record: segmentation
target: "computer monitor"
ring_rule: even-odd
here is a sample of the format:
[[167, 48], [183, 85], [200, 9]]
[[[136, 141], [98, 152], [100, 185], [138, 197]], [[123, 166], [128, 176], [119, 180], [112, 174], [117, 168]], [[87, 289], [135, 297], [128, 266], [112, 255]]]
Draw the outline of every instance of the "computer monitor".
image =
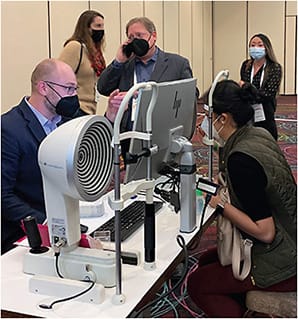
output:
[[[164, 163], [171, 161], [170, 154], [170, 147], [173, 136], [183, 136], [190, 139], [193, 133], [193, 122], [196, 115], [196, 78], [180, 80], [175, 81], [158, 83], [158, 94], [155, 106], [152, 115], [152, 144], [158, 146], [158, 152], [152, 156], [152, 177], [157, 179], [160, 175], [160, 170]], [[144, 89], [139, 92], [138, 102], [133, 129], [142, 132], [146, 132], [146, 117], [147, 111], [151, 98], [152, 89]], [[146, 158], [141, 157], [136, 164], [127, 164], [124, 184], [133, 180], [137, 180], [146, 178]], [[145, 142], [137, 139], [131, 139], [129, 152], [132, 154], [137, 154], [141, 152]]]

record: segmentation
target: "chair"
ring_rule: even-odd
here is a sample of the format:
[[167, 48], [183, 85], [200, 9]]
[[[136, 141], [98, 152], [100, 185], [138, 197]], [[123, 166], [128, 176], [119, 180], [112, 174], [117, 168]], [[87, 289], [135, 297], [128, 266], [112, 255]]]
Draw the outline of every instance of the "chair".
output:
[[254, 312], [260, 313], [267, 314], [271, 317], [292, 318], [297, 318], [297, 292], [274, 292], [260, 291], [255, 290], [249, 291], [246, 295], [246, 305], [249, 311]]

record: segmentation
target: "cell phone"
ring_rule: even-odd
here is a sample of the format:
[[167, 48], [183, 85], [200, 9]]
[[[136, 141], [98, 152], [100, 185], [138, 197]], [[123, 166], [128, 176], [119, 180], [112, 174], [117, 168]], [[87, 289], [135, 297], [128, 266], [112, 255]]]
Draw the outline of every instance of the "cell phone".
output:
[[80, 230], [82, 234], [86, 233], [88, 230], [88, 226], [81, 224], [80, 225]]
[[123, 52], [126, 56], [128, 58], [130, 57], [133, 51], [132, 52], [132, 47], [130, 42], [129, 44], [125, 45], [123, 45], [122, 50]]
[[208, 180], [201, 178], [200, 177], [197, 183], [197, 189], [198, 189], [211, 195], [216, 195], [218, 190], [220, 186], [221, 185], [212, 182]]

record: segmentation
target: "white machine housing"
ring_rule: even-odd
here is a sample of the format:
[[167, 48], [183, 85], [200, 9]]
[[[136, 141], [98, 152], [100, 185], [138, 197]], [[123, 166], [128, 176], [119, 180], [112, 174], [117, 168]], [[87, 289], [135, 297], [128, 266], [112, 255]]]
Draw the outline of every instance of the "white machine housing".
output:
[[[44, 139], [39, 148], [38, 159], [43, 181], [45, 203], [50, 240], [52, 248], [47, 252], [39, 254], [29, 252], [24, 256], [23, 272], [44, 277], [53, 279], [45, 280], [37, 279], [33, 282], [37, 283], [36, 291], [50, 294], [54, 291], [53, 287], [55, 283], [58, 290], [64, 285], [57, 282], [66, 278], [74, 281], [74, 286], [77, 286], [76, 280], [80, 281], [89, 278], [106, 287], [115, 287], [115, 253], [108, 251], [78, 247], [81, 238], [80, 223], [79, 200], [88, 201], [97, 201], [103, 194], [111, 182], [113, 163], [113, 153], [111, 145], [112, 137], [112, 127], [108, 120], [104, 117], [96, 115], [90, 115], [71, 120], [57, 128]], [[59, 254], [59, 270], [64, 278], [59, 278], [55, 266], [55, 254], [58, 250]]]
[[38, 156], [39, 165], [42, 173], [47, 219], [51, 244], [55, 244], [59, 239], [63, 239], [67, 242], [65, 248], [71, 249], [77, 246], [81, 238], [80, 227], [79, 200], [88, 201], [94, 201], [99, 199], [109, 185], [112, 175], [113, 155], [111, 146], [112, 134], [112, 129], [110, 123], [106, 118], [95, 115], [90, 115], [72, 120], [64, 124], [52, 132], [40, 145]]

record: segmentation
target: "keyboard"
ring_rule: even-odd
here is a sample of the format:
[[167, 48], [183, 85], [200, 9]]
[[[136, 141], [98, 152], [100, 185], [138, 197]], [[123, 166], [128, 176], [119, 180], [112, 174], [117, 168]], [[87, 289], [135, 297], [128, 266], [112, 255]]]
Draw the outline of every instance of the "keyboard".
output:
[[[120, 211], [121, 236], [121, 241], [123, 241], [133, 234], [136, 230], [140, 228], [144, 223], [145, 209], [145, 201], [135, 201]], [[112, 218], [92, 232], [91, 234], [92, 238], [95, 231], [105, 231], [110, 230], [111, 241], [115, 242], [115, 217]], [[162, 202], [154, 202], [154, 209], [155, 213], [161, 209], [163, 204]]]

